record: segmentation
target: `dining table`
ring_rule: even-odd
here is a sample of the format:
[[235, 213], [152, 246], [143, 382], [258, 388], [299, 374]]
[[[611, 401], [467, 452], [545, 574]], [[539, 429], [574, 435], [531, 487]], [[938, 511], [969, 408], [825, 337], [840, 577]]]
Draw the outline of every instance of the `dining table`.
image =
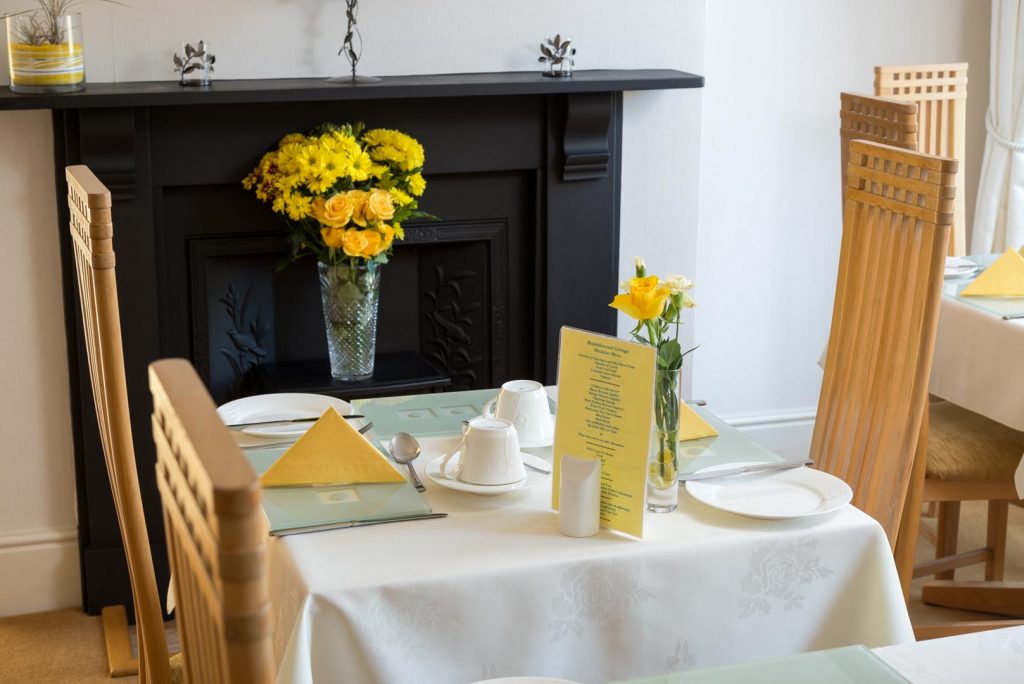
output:
[[[960, 278], [948, 278], [944, 283], [929, 388], [930, 394], [1019, 431], [1024, 431], [1024, 335], [1024, 298], [964, 297], [959, 294], [973, 279], [974, 273]], [[1024, 499], [1024, 453], [1015, 475], [1015, 484], [1019, 495]], [[980, 255], [966, 257], [983, 269], [994, 262], [998, 255]]]
[[[681, 489], [677, 511], [646, 514], [642, 539], [603, 529], [591, 538], [562, 536], [552, 504], [551, 476], [532, 472], [529, 485], [498, 496], [480, 496], [444, 486], [429, 475], [429, 465], [459, 442], [462, 420], [476, 414], [497, 389], [354, 401], [354, 410], [375, 423], [368, 436], [382, 445], [400, 429], [418, 438], [423, 454], [413, 463], [425, 484], [424, 499], [445, 517], [269, 537], [269, 576], [278, 682], [469, 682], [507, 676], [542, 675], [586, 683], [660, 675], [693, 668], [740, 663], [856, 644], [876, 647], [912, 643], [914, 638], [889, 543], [878, 523], [848, 503], [823, 515], [777, 520], [748, 518], [703, 504]], [[782, 460], [705, 409], [697, 409], [719, 435], [681, 443], [683, 473], [725, 463]], [[269, 466], [266, 450], [247, 449], [257, 472]], [[550, 463], [551, 447], [531, 452]], [[546, 388], [557, 412], [557, 387]]]

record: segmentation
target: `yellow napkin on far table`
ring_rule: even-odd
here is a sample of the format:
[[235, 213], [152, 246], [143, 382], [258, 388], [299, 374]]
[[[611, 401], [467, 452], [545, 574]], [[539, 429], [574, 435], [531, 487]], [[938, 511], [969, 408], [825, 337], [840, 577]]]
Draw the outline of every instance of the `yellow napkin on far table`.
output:
[[405, 482], [404, 476], [346, 420], [332, 406], [261, 476], [261, 483], [264, 487], [293, 486], [325, 484], [348, 484]]
[[719, 433], [699, 415], [696, 411], [686, 404], [680, 404], [679, 409], [680, 413], [679, 424], [679, 441], [685, 441], [708, 437], [717, 436]]
[[972, 282], [960, 292], [960, 296], [981, 296], [998, 297], [1002, 296], [1019, 297], [1024, 297], [1024, 255], [1012, 249], [1008, 250], [986, 269]]

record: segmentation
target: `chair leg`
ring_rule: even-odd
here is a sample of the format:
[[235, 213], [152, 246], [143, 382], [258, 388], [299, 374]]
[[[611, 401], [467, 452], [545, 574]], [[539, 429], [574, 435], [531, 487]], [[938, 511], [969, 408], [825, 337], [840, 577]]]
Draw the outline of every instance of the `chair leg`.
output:
[[911, 584], [914, 574], [914, 568], [920, 524], [926, 466], [928, 427], [928, 414], [925, 410], [921, 425], [918, 442], [914, 457], [908, 489], [893, 549], [895, 561], [905, 601], [909, 606]]
[[121, 677], [139, 674], [139, 660], [132, 656], [129, 632], [125, 607], [121, 605], [103, 607], [100, 613], [107, 656], [109, 673], [111, 677]]
[[[936, 534], [935, 555], [937, 559], [955, 555], [957, 551], [960, 514], [960, 501], [944, 501], [939, 503], [938, 508], [937, 530]], [[935, 578], [939, 580], [954, 580], [955, 569], [935, 573]]]
[[1008, 513], [1009, 501], [989, 501], [988, 508], [987, 535], [987, 546], [992, 551], [992, 555], [985, 565], [985, 581], [1003, 581], [1007, 535]]

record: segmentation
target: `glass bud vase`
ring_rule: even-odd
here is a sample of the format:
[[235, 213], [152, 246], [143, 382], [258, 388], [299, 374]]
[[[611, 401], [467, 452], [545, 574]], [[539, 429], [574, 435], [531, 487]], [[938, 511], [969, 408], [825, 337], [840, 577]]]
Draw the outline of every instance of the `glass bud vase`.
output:
[[354, 266], [347, 264], [329, 265], [319, 261], [318, 268], [332, 377], [346, 381], [366, 380], [373, 375], [375, 356], [380, 276], [380, 264], [371, 263]]
[[78, 91], [85, 89], [85, 65], [81, 21], [81, 16], [77, 13], [55, 16], [41, 10], [7, 16], [7, 40], [10, 74], [10, 89], [19, 93], [57, 93]]
[[677, 507], [679, 494], [678, 476], [679, 458], [679, 407], [681, 399], [681, 370], [672, 371], [657, 369], [655, 380], [654, 415], [650, 454], [648, 464], [647, 493], [647, 510], [662, 513], [674, 511]]

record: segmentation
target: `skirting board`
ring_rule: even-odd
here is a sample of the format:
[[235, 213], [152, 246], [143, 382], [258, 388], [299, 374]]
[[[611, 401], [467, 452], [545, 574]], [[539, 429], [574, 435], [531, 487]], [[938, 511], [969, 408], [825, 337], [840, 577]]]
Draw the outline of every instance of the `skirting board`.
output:
[[816, 412], [813, 408], [804, 410], [784, 411], [755, 415], [745, 415], [723, 416], [723, 420], [775, 453], [786, 458], [806, 458], [809, 453]]
[[0, 617], [81, 606], [81, 594], [77, 528], [68, 527], [22, 533], [0, 534], [0, 594]]

